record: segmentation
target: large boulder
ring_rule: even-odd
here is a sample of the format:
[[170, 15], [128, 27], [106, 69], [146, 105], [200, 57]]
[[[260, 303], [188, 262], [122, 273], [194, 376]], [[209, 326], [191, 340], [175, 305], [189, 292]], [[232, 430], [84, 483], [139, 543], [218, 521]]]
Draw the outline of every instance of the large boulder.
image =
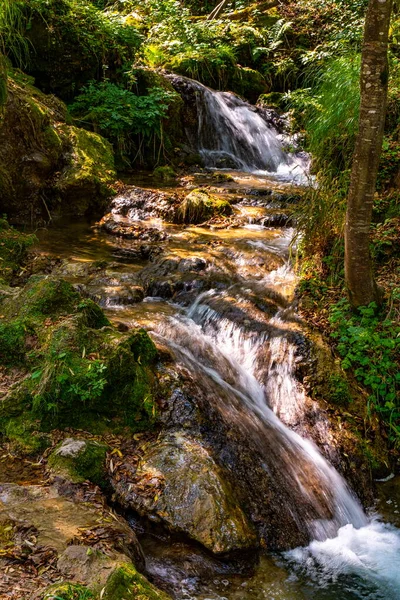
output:
[[29, 223], [48, 221], [52, 215], [82, 215], [92, 213], [96, 214], [104, 208], [104, 201], [110, 194], [109, 187], [115, 176], [112, 146], [100, 136], [65, 124], [67, 112], [66, 106], [54, 97], [45, 95], [32, 85], [29, 79], [19, 75], [8, 77], [8, 93], [0, 121], [0, 211], [7, 214], [14, 222]]
[[[38, 485], [22, 486], [3, 483], [0, 487], [0, 568], [9, 581], [10, 587], [22, 585], [32, 600], [49, 600], [56, 597], [65, 600], [73, 600], [77, 597], [92, 598], [99, 597], [111, 600], [141, 598], [145, 600], [168, 600], [169, 596], [155, 588], [137, 569], [144, 569], [144, 560], [141, 548], [133, 531], [124, 520], [113, 513], [95, 493], [93, 489], [68, 485], [44, 487]], [[44, 564], [46, 568], [38, 576], [38, 567]]]
[[141, 460], [131, 480], [120, 476], [115, 472], [112, 481], [116, 496], [121, 504], [151, 518], [162, 522], [172, 530], [185, 533], [214, 553], [219, 554], [252, 548], [256, 545], [256, 537], [254, 531], [233, 494], [231, 487], [207, 448], [196, 439], [180, 433], [161, 434], [157, 441], [145, 444], [140, 448]]

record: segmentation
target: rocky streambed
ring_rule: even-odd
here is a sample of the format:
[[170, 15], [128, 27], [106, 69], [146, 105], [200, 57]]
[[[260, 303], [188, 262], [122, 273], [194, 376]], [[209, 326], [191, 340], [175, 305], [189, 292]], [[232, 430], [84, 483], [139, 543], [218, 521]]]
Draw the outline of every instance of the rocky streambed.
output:
[[[50, 398], [49, 363], [61, 365], [55, 376], [59, 414], [51, 408], [40, 426], [32, 417], [30, 436], [41, 435], [45, 443], [34, 461], [15, 457], [24, 435], [18, 431], [30, 401], [21, 400], [21, 388], [32, 394], [24, 373], [14, 372], [15, 383], [3, 391], [1, 417], [13, 415], [14, 437], [5, 430], [4, 469], [0, 468], [0, 559], [5, 572], [0, 589], [5, 598], [56, 598], [70, 585], [71, 597], [136, 598], [256, 599], [261, 598], [382, 598], [395, 598], [397, 581], [392, 572], [377, 580], [346, 559], [335, 549], [314, 550], [311, 544], [335, 540], [346, 529], [351, 551], [360, 562], [361, 537], [384, 540], [393, 557], [398, 556], [398, 533], [382, 523], [372, 525], [361, 508], [374, 506], [374, 479], [390, 476], [390, 464], [377, 428], [367, 441], [360, 436], [359, 421], [363, 399], [349, 381], [352, 403], [338, 401], [334, 383], [344, 376], [320, 335], [306, 326], [296, 309], [296, 278], [290, 263], [295, 207], [302, 190], [266, 176], [202, 171], [157, 189], [147, 175], [123, 185], [100, 223], [55, 222], [50, 228], [37, 231], [36, 255], [20, 278], [27, 281], [27, 288], [2, 290], [2, 310], [8, 319], [18, 302], [32, 321], [32, 350], [48, 357], [38, 376], [42, 386], [32, 400]], [[62, 379], [68, 371], [74, 378], [65, 390]], [[95, 370], [102, 384], [96, 386], [90, 374]], [[48, 348], [48, 337], [61, 343]], [[337, 553], [343, 558], [335, 571]], [[38, 309], [45, 320], [38, 323]]]

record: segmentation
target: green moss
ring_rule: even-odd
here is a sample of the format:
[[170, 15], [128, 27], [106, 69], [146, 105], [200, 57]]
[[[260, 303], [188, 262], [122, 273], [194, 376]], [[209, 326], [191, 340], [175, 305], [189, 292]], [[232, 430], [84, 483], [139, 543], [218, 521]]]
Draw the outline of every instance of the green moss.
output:
[[33, 276], [17, 301], [17, 305], [20, 311], [21, 316], [45, 317], [48, 316], [57, 317], [62, 314], [67, 314], [73, 311], [80, 297], [79, 293], [74, 289], [72, 285], [64, 280], [38, 276]]
[[176, 178], [176, 174], [174, 170], [171, 166], [166, 165], [164, 166], [160, 166], [156, 168], [153, 172], [153, 176], [157, 179], [164, 180], [172, 180]]
[[102, 310], [93, 300], [85, 298], [79, 304], [77, 308], [79, 313], [82, 317], [82, 325], [91, 328], [95, 329], [99, 329], [105, 326], [110, 326], [110, 322], [107, 318]]
[[260, 95], [256, 103], [267, 107], [285, 108], [284, 94], [279, 92], [273, 92], [269, 93]]
[[234, 178], [230, 175], [227, 173], [217, 172], [213, 172], [212, 175], [213, 179], [218, 182], [234, 182]]
[[157, 589], [146, 580], [144, 576], [137, 572], [133, 565], [127, 563], [116, 570], [110, 575], [107, 581], [102, 598], [104, 600], [167, 600], [171, 598], [165, 593]]
[[133, 332], [129, 337], [129, 342], [131, 350], [135, 360], [142, 365], [150, 365], [157, 359], [158, 353], [154, 343], [144, 329]]
[[237, 67], [229, 82], [231, 90], [251, 101], [255, 102], [260, 95], [268, 91], [268, 86], [262, 74], [256, 70], [246, 67]]
[[10, 282], [20, 269], [27, 256], [29, 248], [33, 245], [36, 240], [35, 236], [24, 234], [9, 226], [8, 222], [4, 219], [0, 219], [0, 279], [6, 282]]
[[114, 165], [114, 157], [112, 145], [98, 134], [71, 126], [63, 125], [60, 130], [70, 149], [69, 161], [57, 182], [56, 188], [63, 202], [70, 202], [69, 210], [79, 215], [86, 214], [94, 205], [100, 207], [102, 202], [111, 194], [110, 184], [114, 181], [116, 175]]
[[85, 586], [70, 582], [64, 582], [52, 585], [48, 587], [38, 596], [39, 600], [90, 600], [95, 598], [92, 592]]
[[0, 431], [7, 439], [11, 444], [12, 449], [20, 455], [36, 455], [42, 452], [50, 446], [50, 437], [46, 434], [40, 431], [41, 424], [39, 420], [35, 420], [29, 412], [27, 412], [17, 417], [0, 421]]
[[351, 392], [349, 385], [345, 376], [337, 373], [335, 374], [329, 374], [327, 383], [327, 387], [326, 400], [331, 403], [341, 406], [347, 406], [352, 400]]
[[65, 478], [74, 483], [81, 483], [87, 480], [101, 487], [106, 486], [106, 472], [105, 463], [107, 450], [107, 446], [94, 441], [84, 440], [81, 448], [74, 452], [65, 452], [65, 442], [61, 443], [50, 456], [48, 460], [48, 464], [54, 473]]
[[[34, 276], [23, 290], [10, 295], [6, 288], [1, 308], [4, 318], [0, 323], [0, 364], [14, 364], [19, 361], [30, 371], [30, 375], [18, 382], [0, 404], [0, 432], [24, 446], [26, 434], [29, 438], [31, 422], [42, 431], [48, 431], [55, 427], [82, 427], [89, 431], [100, 432], [107, 428], [128, 425], [135, 431], [151, 428], [155, 420], [156, 407], [153, 395], [154, 377], [150, 368], [158, 356], [153, 342], [143, 329], [127, 334], [119, 332], [111, 326], [101, 309], [92, 300], [82, 299], [72, 285], [61, 279]], [[9, 419], [18, 419], [23, 414], [29, 427], [21, 429], [22, 420], [9, 425]], [[26, 332], [34, 342], [25, 349]]]
[[221, 215], [230, 215], [232, 212], [232, 208], [227, 200], [211, 195], [206, 189], [195, 189], [187, 195], [179, 207], [178, 216], [178, 220], [179, 222], [196, 224], [204, 222], [214, 216]]
[[12, 365], [21, 361], [24, 355], [25, 347], [25, 326], [18, 320], [8, 323], [0, 322], [0, 364], [8, 365]]

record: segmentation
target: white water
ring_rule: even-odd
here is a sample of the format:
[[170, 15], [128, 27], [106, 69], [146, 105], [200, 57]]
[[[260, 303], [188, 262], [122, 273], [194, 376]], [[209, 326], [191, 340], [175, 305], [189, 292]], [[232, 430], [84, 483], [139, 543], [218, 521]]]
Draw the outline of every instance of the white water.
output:
[[[267, 427], [265, 434], [272, 430], [282, 446], [278, 451], [282, 455], [286, 472], [281, 475], [288, 488], [297, 488], [309, 504], [313, 506], [316, 514], [325, 514], [325, 502], [330, 506], [334, 513], [333, 519], [310, 520], [306, 526], [312, 537], [322, 540], [335, 535], [339, 527], [353, 522], [358, 528], [368, 523], [359, 503], [345, 482], [331, 465], [325, 460], [313, 443], [302, 438], [283, 424], [267, 404], [266, 391], [255, 376], [260, 348], [267, 343], [268, 334], [246, 333], [232, 321], [225, 319], [203, 302], [215, 294], [212, 290], [201, 295], [189, 310], [185, 318], [173, 318], [161, 333], [167, 338], [181, 360], [187, 363], [191, 370], [201, 370], [229, 394], [240, 400], [247, 410], [256, 415]], [[282, 383], [272, 376], [267, 386], [271, 405], [275, 404], [274, 394], [279, 395], [279, 404], [302, 402], [295, 397], [302, 394], [289, 368], [285, 374], [284, 389], [291, 393], [284, 399], [282, 393]], [[308, 486], [308, 478], [318, 476], [318, 493], [312, 484]], [[275, 337], [272, 343], [277, 344], [281, 338]]]
[[[342, 477], [327, 461], [312, 442], [302, 438], [283, 424], [270, 407], [279, 413], [303, 410], [304, 392], [294, 376], [294, 350], [286, 339], [280, 336], [269, 339], [268, 334], [247, 333], [230, 320], [223, 318], [207, 304], [216, 295], [212, 289], [200, 296], [183, 317], [173, 318], [159, 332], [168, 339], [178, 358], [193, 371], [201, 371], [229, 394], [233, 394], [252, 413], [277, 432], [281, 445], [279, 452], [286, 457], [287, 481], [290, 485], [299, 487], [307, 501], [313, 504], [317, 512], [321, 511], [318, 498], [306, 484], [308, 470], [305, 465], [310, 464], [317, 471], [320, 486], [333, 495], [334, 515], [332, 519], [309, 520], [307, 527], [314, 540], [307, 548], [300, 548], [285, 554], [288, 561], [319, 587], [328, 586], [344, 577], [355, 577], [353, 584], [346, 581], [347, 588], [359, 598], [381, 599], [375, 589], [385, 589], [386, 600], [400, 599], [400, 531], [377, 521], [369, 521], [361, 506]], [[257, 367], [260, 348], [269, 343], [272, 356], [270, 374], [265, 386], [257, 379]], [[366, 580], [367, 594], [358, 596], [361, 580]], [[278, 315], [271, 322], [277, 326], [284, 324]], [[285, 360], [279, 363], [278, 357], [283, 353]], [[346, 596], [332, 596], [342, 599]]]
[[385, 598], [385, 600], [398, 600], [400, 596], [400, 531], [394, 527], [373, 519], [369, 524], [358, 529], [351, 524], [340, 528], [336, 537], [327, 539], [323, 541], [314, 541], [306, 548], [299, 548], [285, 554], [287, 559], [301, 567], [304, 574], [321, 587], [326, 587], [342, 579], [356, 578], [364, 584], [368, 594], [368, 589], [373, 589], [372, 595], [362, 595], [361, 598]]
[[273, 174], [278, 178], [289, 180], [294, 183], [302, 183], [306, 179], [309, 165], [308, 157], [303, 153], [292, 154], [286, 151], [275, 128], [266, 122], [261, 113], [254, 107], [230, 92], [216, 92], [197, 82], [192, 81], [191, 85], [196, 89], [198, 119], [198, 145], [199, 151], [208, 167], [233, 168], [258, 174]]

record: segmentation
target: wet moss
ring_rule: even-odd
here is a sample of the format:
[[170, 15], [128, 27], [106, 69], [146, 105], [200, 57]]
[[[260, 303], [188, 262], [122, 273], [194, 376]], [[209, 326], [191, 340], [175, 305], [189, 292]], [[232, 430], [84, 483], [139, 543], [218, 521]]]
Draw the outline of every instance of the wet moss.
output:
[[[105, 465], [107, 449], [107, 446], [94, 441], [86, 440], [79, 441], [75, 440], [66, 440], [58, 445], [48, 459], [48, 464], [54, 474], [61, 476], [74, 483], [81, 483], [87, 480], [101, 487], [106, 487], [106, 469]], [[75, 450], [73, 447], [74, 443], [78, 446]], [[71, 449], [68, 448], [68, 442], [70, 442]]]
[[212, 195], [205, 189], [195, 189], [187, 195], [181, 204], [178, 210], [177, 221], [189, 224], [196, 224], [201, 223], [217, 215], [230, 215], [232, 212], [232, 208], [228, 201]]
[[137, 572], [134, 566], [127, 563], [114, 571], [108, 579], [102, 596], [103, 600], [124, 600], [135, 599], [140, 600], [170, 600], [170, 596], [156, 588], [146, 580], [144, 576]]

